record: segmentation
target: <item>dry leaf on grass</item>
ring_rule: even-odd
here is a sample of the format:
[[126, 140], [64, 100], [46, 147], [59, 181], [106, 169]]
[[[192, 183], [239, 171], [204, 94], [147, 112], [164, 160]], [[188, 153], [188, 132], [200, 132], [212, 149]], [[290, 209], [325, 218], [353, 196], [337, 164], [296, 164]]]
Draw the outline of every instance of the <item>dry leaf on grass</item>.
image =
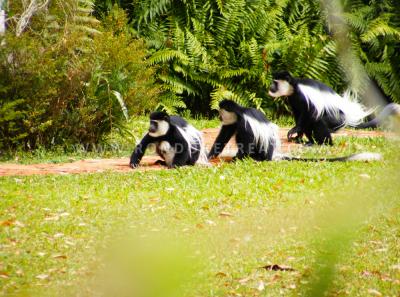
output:
[[221, 211], [219, 214], [219, 216], [224, 217], [231, 217], [234, 215], [230, 213], [225, 211]]
[[265, 285], [263, 281], [259, 281], [258, 285], [257, 286], [257, 290], [259, 291], [263, 291], [265, 289]]
[[205, 223], [211, 226], [216, 226], [216, 223], [214, 221], [210, 220], [205, 220]]
[[0, 226], [13, 226], [22, 227], [20, 228], [26, 227], [24, 226], [26, 225], [21, 222], [17, 220], [13, 219], [9, 219], [9, 220], [0, 221]]
[[45, 274], [40, 274], [36, 276], [36, 278], [42, 280], [50, 278], [49, 277], [49, 275]]
[[0, 226], [10, 226], [14, 224], [14, 221], [15, 220], [12, 219], [8, 220], [0, 221]]
[[9, 278], [9, 277], [8, 273], [1, 271], [0, 272], [0, 278], [4, 278], [5, 279]]
[[296, 270], [288, 266], [275, 264], [271, 264], [273, 265], [266, 265], [259, 268], [263, 268], [269, 271], [294, 271]]
[[62, 254], [55, 254], [51, 256], [53, 257], [51, 258], [56, 259], [67, 259], [67, 256]]
[[368, 289], [368, 293], [371, 295], [376, 296], [382, 296], [382, 293], [381, 293], [375, 289]]
[[392, 265], [390, 268], [394, 270], [399, 270], [400, 272], [400, 264], [395, 264], [397, 265]]
[[247, 283], [250, 279], [250, 277], [244, 277], [246, 278], [239, 279], [238, 282], [243, 285], [243, 284]]

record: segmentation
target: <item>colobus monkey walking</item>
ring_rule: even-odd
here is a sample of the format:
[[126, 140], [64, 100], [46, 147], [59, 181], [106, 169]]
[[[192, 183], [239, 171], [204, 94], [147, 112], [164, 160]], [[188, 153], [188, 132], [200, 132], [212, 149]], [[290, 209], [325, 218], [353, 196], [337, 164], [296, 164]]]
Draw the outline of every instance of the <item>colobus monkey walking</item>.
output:
[[218, 156], [223, 150], [225, 146], [232, 136], [236, 133], [236, 141], [238, 148], [236, 159], [242, 159], [246, 157], [250, 157], [257, 161], [283, 160], [294, 161], [309, 161], [313, 162], [324, 161], [332, 162], [339, 161], [365, 161], [380, 160], [382, 155], [373, 153], [365, 153], [355, 154], [348, 156], [333, 158], [298, 158], [280, 154], [280, 140], [278, 130], [278, 126], [267, 120], [263, 113], [256, 109], [252, 108], [246, 108], [230, 100], [222, 100], [219, 105], [220, 109], [219, 112], [222, 125], [218, 136], [214, 143], [208, 156], [209, 159]]
[[256, 109], [243, 107], [231, 100], [224, 100], [219, 103], [219, 112], [222, 125], [219, 134], [212, 147], [208, 155], [208, 159], [218, 156], [222, 151], [232, 136], [235, 135], [238, 151], [235, 159], [242, 159], [246, 157], [250, 157], [257, 161], [272, 160], [274, 154], [280, 146], [280, 141], [278, 133], [278, 127], [274, 124], [267, 120], [263, 113]]
[[170, 116], [164, 112], [153, 112], [150, 116], [150, 126], [148, 132], [136, 147], [131, 156], [130, 165], [133, 168], [138, 166], [144, 154], [146, 149], [149, 144], [155, 144], [157, 153], [164, 161], [158, 163], [168, 166], [168, 168], [172, 168], [187, 165], [193, 165], [198, 162], [208, 163], [207, 159], [201, 133], [182, 118], [178, 116]]
[[[319, 144], [333, 144], [332, 140], [331, 133], [336, 131], [345, 126], [365, 128], [380, 124], [381, 116], [374, 121], [363, 123], [363, 120], [375, 110], [369, 110], [359, 103], [351, 100], [347, 95], [341, 96], [329, 87], [322, 83], [311, 79], [306, 79], [294, 78], [287, 71], [284, 71], [273, 74], [273, 82], [268, 93], [273, 97], [287, 96], [295, 118], [296, 126], [289, 131], [287, 136], [289, 140], [301, 140], [304, 133], [308, 139], [310, 145], [316, 142]], [[382, 115], [385, 116], [395, 113], [400, 109], [398, 105], [394, 104], [388, 106]], [[294, 133], [298, 136], [293, 137]]]

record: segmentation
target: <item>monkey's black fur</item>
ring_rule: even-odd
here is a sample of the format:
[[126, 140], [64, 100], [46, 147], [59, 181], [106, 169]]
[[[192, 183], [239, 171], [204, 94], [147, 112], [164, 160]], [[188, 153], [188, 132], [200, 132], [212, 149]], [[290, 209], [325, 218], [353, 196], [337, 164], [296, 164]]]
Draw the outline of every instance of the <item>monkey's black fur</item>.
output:
[[220, 113], [220, 117], [222, 124], [219, 134], [212, 147], [208, 155], [208, 159], [216, 157], [221, 153], [232, 136], [235, 135], [238, 150], [235, 159], [241, 159], [250, 157], [258, 161], [271, 160], [275, 149], [278, 145], [279, 139], [277, 135], [277, 126], [266, 119], [263, 113], [256, 109], [243, 107], [231, 100], [224, 100], [219, 103]]
[[[288, 72], [284, 71], [273, 74], [274, 80], [283, 80], [288, 82], [293, 88], [293, 94], [288, 97], [288, 101], [294, 116], [296, 124], [296, 126], [288, 131], [288, 140], [301, 140], [304, 134], [305, 134], [308, 139], [310, 144], [316, 142], [320, 144], [326, 143], [332, 145], [333, 143], [331, 133], [336, 131], [345, 125], [345, 117], [342, 111], [339, 110], [337, 116], [330, 115], [325, 112], [320, 118], [316, 119], [313, 115], [316, 111], [314, 106], [308, 103], [303, 94], [299, 91], [298, 87], [299, 83], [312, 87], [323, 92], [334, 94], [337, 93], [329, 87], [317, 81], [310, 79], [299, 79], [292, 77]], [[276, 92], [278, 87], [276, 82], [274, 82], [269, 91]], [[297, 134], [295, 138], [291, 136]]]
[[[289, 140], [300, 141], [305, 133], [310, 145], [315, 142], [319, 144], [333, 144], [331, 133], [332, 133], [347, 125], [357, 128], [374, 128], [381, 124], [384, 119], [389, 116], [395, 114], [400, 114], [400, 106], [397, 104], [391, 104], [387, 105], [378, 117], [368, 122], [363, 122], [368, 115], [372, 113], [372, 110], [368, 111], [364, 106], [345, 97], [341, 97], [334, 90], [322, 83], [311, 79], [303, 78], [293, 78], [288, 71], [273, 73], [273, 82], [270, 88], [270, 95], [275, 97], [280, 96], [280, 89], [284, 89], [281, 94], [288, 97], [288, 101], [294, 115], [296, 126], [289, 131], [287, 136]], [[281, 84], [289, 83], [282, 88]], [[293, 137], [294, 133], [298, 136]], [[318, 108], [315, 104], [319, 104]]]
[[[158, 164], [166, 165], [170, 168], [188, 165], [194, 165], [199, 158], [202, 147], [201, 139], [200, 135], [190, 138], [190, 132], [186, 132], [189, 126], [193, 129], [184, 119], [178, 116], [170, 116], [164, 112], [153, 112], [150, 116], [150, 126], [148, 132], [134, 150], [130, 159], [130, 166], [133, 168], [138, 166], [149, 144], [155, 144], [157, 154], [165, 161]], [[162, 131], [161, 122], [163, 122], [165, 131]], [[166, 148], [170, 148], [171, 150], [166, 151]], [[183, 134], [185, 132], [186, 140]]]

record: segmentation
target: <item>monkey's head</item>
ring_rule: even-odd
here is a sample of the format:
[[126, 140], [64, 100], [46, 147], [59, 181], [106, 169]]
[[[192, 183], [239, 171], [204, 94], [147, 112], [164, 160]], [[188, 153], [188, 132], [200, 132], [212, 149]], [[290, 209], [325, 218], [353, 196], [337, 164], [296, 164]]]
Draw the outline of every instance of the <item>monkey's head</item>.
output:
[[150, 118], [149, 135], [153, 137], [159, 137], [165, 135], [168, 131], [170, 127], [170, 118], [168, 114], [164, 112], [154, 112], [150, 114]]
[[270, 88], [269, 93], [270, 96], [274, 97], [289, 96], [293, 94], [294, 88], [294, 79], [289, 72], [285, 71], [281, 71], [279, 72], [273, 73], [273, 81]]
[[219, 104], [219, 111], [220, 119], [224, 125], [230, 125], [236, 123], [237, 119], [237, 112], [241, 109], [240, 105], [235, 102], [231, 100], [223, 99]]

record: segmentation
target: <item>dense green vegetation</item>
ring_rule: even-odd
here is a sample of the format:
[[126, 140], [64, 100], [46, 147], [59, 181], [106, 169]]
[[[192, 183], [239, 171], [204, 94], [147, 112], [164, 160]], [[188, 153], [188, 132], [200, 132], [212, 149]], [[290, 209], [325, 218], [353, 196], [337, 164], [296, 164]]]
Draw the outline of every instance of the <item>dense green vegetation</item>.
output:
[[[400, 41], [400, 3], [391, 0], [379, 1], [363, 0], [351, 1], [328, 1], [326, 5], [321, 5], [325, 1], [312, 1], [264, 0], [248, 1], [244, 0], [216, 1], [207, 0], [187, 1], [163, 0], [125, 1], [97, 0], [98, 9], [105, 13], [112, 3], [118, 3], [128, 11], [132, 20], [132, 25], [147, 41], [154, 52], [150, 61], [162, 65], [158, 78], [169, 85], [174, 94], [182, 94], [182, 98], [195, 111], [205, 111], [219, 100], [227, 97], [252, 105], [281, 110], [283, 103], [272, 103], [266, 93], [270, 80], [271, 71], [285, 68], [296, 75], [319, 79], [341, 92], [353, 79], [351, 70], [360, 59], [370, 77], [375, 80], [389, 98], [398, 102], [400, 98], [399, 80], [400, 76]], [[352, 42], [346, 44], [334, 37], [335, 25], [342, 21], [349, 26], [349, 34], [344, 36]], [[349, 63], [338, 58], [341, 47], [350, 45], [355, 60]], [[365, 86], [365, 81], [360, 85], [349, 86], [361, 93]], [[343, 16], [336, 9], [343, 4]]]
[[[39, 13], [31, 21], [32, 26], [19, 36], [14, 36], [14, 18], [9, 23], [10, 27], [2, 41], [0, 52], [1, 61], [0, 66], [0, 148], [4, 149], [21, 145], [26, 148], [47, 147], [54, 145], [77, 143], [98, 143], [115, 127], [123, 130], [126, 119], [135, 114], [141, 114], [156, 108], [162, 88], [154, 82], [154, 68], [146, 66], [145, 58], [147, 54], [146, 46], [143, 40], [134, 38], [127, 24], [126, 15], [121, 11], [115, 10], [100, 23], [91, 15], [92, 9], [83, 2], [67, 1], [50, 4], [46, 12]], [[14, 1], [10, 6], [10, 12], [16, 13], [19, 7]]]
[[[145, 113], [156, 108], [174, 112], [210, 115], [217, 102], [223, 98], [231, 98], [244, 104], [262, 108], [272, 119], [288, 112], [284, 100], [272, 100], [267, 94], [272, 70], [289, 69], [293, 74], [321, 80], [340, 92], [349, 88], [361, 95], [367, 82], [357, 65], [361, 65], [389, 99], [400, 103], [400, 3], [395, 0], [377, 1], [373, 0], [331, 1], [332, 7], [310, 0], [293, 1], [287, 0], [197, 0], [189, 1], [167, 0], [129, 0], [5, 1], [0, 2], [7, 16], [5, 33], [0, 35], [0, 149], [21, 147], [27, 149], [58, 144], [83, 143], [97, 143], [103, 141], [106, 134], [114, 127], [124, 128], [125, 118]], [[339, 7], [343, 4], [343, 13], [328, 8]], [[346, 23], [348, 32], [341, 27], [337, 28], [337, 24]]]
[[[326, 153], [334, 154], [349, 147], [361, 151], [378, 151], [384, 154], [385, 160], [381, 162], [318, 163], [286, 162], [254, 162], [250, 160], [208, 168], [190, 167], [173, 170], [121, 173], [108, 172], [92, 174], [15, 177], [0, 177], [0, 295], [11, 296], [209, 296], [322, 296], [327, 291], [329, 296], [396, 296], [400, 289], [400, 266], [399, 223], [400, 196], [398, 143], [380, 138], [368, 139], [344, 139], [337, 141], [340, 145], [326, 149]], [[268, 271], [260, 267], [275, 264], [289, 267], [295, 271]], [[318, 148], [310, 148], [308, 154], [318, 155]]]

